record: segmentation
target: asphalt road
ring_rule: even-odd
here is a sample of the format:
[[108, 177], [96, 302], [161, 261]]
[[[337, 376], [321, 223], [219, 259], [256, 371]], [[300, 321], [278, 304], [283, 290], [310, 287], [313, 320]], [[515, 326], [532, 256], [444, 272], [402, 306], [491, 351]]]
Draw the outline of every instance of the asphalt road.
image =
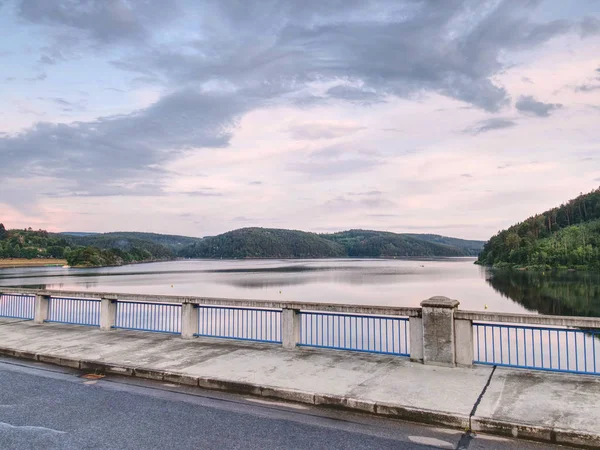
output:
[[82, 372], [36, 363], [0, 358], [0, 448], [9, 450], [42, 449], [169, 449], [177, 450], [198, 449], [304, 449], [379, 449], [526, 449], [537, 450], [553, 448], [548, 445], [479, 435], [467, 438], [459, 432], [308, 406], [268, 401], [157, 382], [112, 376], [97, 380], [81, 378]]

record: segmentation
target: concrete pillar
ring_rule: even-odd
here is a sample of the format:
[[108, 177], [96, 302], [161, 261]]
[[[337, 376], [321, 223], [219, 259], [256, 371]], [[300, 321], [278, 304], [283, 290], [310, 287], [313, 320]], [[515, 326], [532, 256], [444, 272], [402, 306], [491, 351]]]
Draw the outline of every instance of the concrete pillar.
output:
[[423, 333], [423, 360], [424, 364], [447, 366], [454, 367], [456, 363], [455, 334], [454, 327], [454, 313], [459, 304], [458, 300], [453, 300], [446, 297], [433, 297], [420, 303], [422, 307]]
[[282, 343], [284, 348], [289, 349], [295, 349], [300, 340], [300, 310], [286, 308], [282, 308]]
[[181, 337], [184, 339], [194, 339], [194, 334], [198, 333], [198, 310], [193, 303], [183, 303], [181, 310]]
[[115, 324], [116, 320], [116, 311], [117, 299], [111, 298], [101, 298], [100, 319], [100, 329], [106, 331], [112, 330]]
[[417, 362], [423, 362], [423, 321], [421, 317], [409, 317], [410, 341], [410, 360]]
[[455, 319], [454, 323], [455, 333], [456, 365], [469, 367], [472, 366], [474, 357], [473, 336], [473, 324], [472, 320]]
[[34, 302], [34, 323], [41, 324], [45, 322], [48, 318], [49, 311], [49, 307], [50, 295], [36, 295]]

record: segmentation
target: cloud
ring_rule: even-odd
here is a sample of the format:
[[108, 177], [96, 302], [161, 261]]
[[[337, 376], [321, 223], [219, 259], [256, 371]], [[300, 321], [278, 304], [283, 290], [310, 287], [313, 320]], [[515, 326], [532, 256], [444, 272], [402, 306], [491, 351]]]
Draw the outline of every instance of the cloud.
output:
[[[160, 179], [164, 174], [159, 165], [187, 151], [203, 147], [222, 147], [227, 146], [238, 117], [249, 105], [249, 99], [242, 91], [231, 96], [192, 90], [181, 90], [166, 96], [147, 108], [124, 115], [104, 117], [91, 122], [76, 122], [68, 124], [39, 123], [29, 129], [13, 135], [0, 137], [0, 153], [3, 163], [0, 167], [0, 175], [7, 177], [28, 177], [40, 174], [69, 182], [74, 193], [110, 195], [114, 193], [129, 194], [139, 192], [139, 181]], [[154, 194], [160, 193], [160, 184], [154, 184]], [[142, 190], [151, 195], [151, 188]]]
[[56, 60], [47, 55], [42, 55], [39, 60], [39, 61], [41, 64], [45, 64], [52, 65], [56, 63]]
[[357, 103], [365, 105], [376, 103], [380, 103], [384, 101], [382, 95], [375, 92], [352, 86], [338, 85], [328, 89], [326, 93], [329, 98], [331, 98], [348, 101], [353, 103]]
[[21, 0], [18, 6], [18, 11], [21, 17], [31, 22], [46, 25], [51, 25], [83, 32], [90, 38], [97, 42], [104, 43], [110, 43], [118, 41], [139, 41], [149, 38], [153, 27], [175, 17], [176, 11], [176, 3], [172, 1], [152, 1], [134, 0], [125, 2], [116, 0]]
[[467, 133], [476, 135], [482, 133], [497, 130], [509, 128], [516, 126], [516, 122], [512, 120], [503, 118], [493, 118], [485, 120], [479, 122], [472, 127], [463, 130]]
[[329, 147], [309, 153], [308, 157], [294, 163], [288, 164], [287, 168], [292, 171], [299, 172], [318, 177], [351, 174], [370, 170], [384, 163], [384, 158], [376, 152], [367, 150], [355, 149], [351, 146], [343, 145], [338, 146]]
[[521, 76], [521, 81], [531, 84], [534, 84], [532, 80], [528, 77], [523, 76], [522, 78]]
[[[371, 104], [388, 95], [406, 98], [432, 91], [490, 111], [496, 111], [509, 103], [509, 97], [505, 88], [494, 83], [491, 78], [505, 68], [500, 56], [507, 51], [533, 48], [557, 36], [576, 29], [581, 24], [560, 20], [544, 23], [533, 22], [528, 18], [536, 2], [509, 0], [493, 3], [460, 1], [399, 3], [394, 0], [383, 0], [375, 5], [363, 1], [331, 2], [290, 0], [286, 2], [235, 2], [208, 0], [200, 5], [187, 1], [182, 9], [201, 24], [202, 37], [190, 37], [172, 46], [156, 44], [149, 34], [156, 26], [167, 26], [170, 17], [178, 11], [166, 2], [153, 2], [150, 8], [146, 2], [132, 1], [117, 11], [101, 7], [98, 0], [86, 8], [66, 8], [60, 1], [28, 0], [28, 8], [22, 8], [22, 15], [33, 22], [59, 25], [84, 30], [90, 39], [101, 44], [136, 41], [138, 51], [114, 62], [122, 69], [166, 79], [173, 83], [205, 83], [215, 80], [235, 86], [256, 86], [262, 83], [281, 93], [298, 92], [315, 81], [339, 82], [327, 92], [327, 97]], [[307, 93], [307, 98], [320, 99]]]
[[261, 181], [252, 181], [247, 184], [255, 186], [261, 185], [264, 183]]
[[594, 36], [600, 34], [600, 19], [591, 16], [587, 16], [581, 21], [580, 26], [580, 32], [582, 37], [587, 37]]
[[25, 78], [26, 81], [42, 81], [46, 79], [47, 78], [47, 74], [45, 73], [41, 73], [36, 76], [28, 78]]
[[358, 209], [361, 210], [367, 209], [388, 208], [392, 208], [397, 206], [396, 204], [388, 199], [380, 193], [375, 195], [368, 195], [358, 199], [349, 199], [344, 196], [339, 196], [324, 203], [324, 208], [331, 211], [342, 211]]
[[295, 124], [289, 126], [288, 131], [293, 139], [301, 140], [333, 139], [353, 134], [366, 128], [356, 123], [330, 122], [323, 122], [315, 122]]
[[600, 90], [600, 84], [580, 84], [582, 85], [575, 86], [574, 89], [577, 92], [590, 92], [598, 90]]
[[206, 188], [202, 190], [189, 191], [185, 192], [183, 192], [187, 195], [189, 195], [195, 197], [220, 197], [224, 195], [223, 193], [213, 191], [213, 188]]
[[558, 104], [546, 103], [538, 101], [532, 96], [521, 96], [518, 100], [515, 105], [518, 111], [522, 112], [521, 113], [533, 115], [540, 117], [549, 117], [551, 112], [558, 109], [562, 108], [564, 106], [562, 104]]

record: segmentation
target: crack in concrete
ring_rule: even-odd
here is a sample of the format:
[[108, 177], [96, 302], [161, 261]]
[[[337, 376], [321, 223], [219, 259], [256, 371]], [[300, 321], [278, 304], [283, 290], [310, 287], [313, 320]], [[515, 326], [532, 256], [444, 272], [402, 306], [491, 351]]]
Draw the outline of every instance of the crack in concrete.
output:
[[472, 431], [472, 418], [475, 414], [479, 405], [481, 402], [487, 390], [491, 383], [491, 381], [496, 370], [497, 366], [493, 366], [492, 370], [489, 376], [487, 381], [477, 399], [474, 404], [472, 409], [469, 415], [469, 425], [466, 431], [461, 437], [457, 445], [456, 450], [466, 450], [469, 446], [473, 439], [475, 439], [475, 435]]

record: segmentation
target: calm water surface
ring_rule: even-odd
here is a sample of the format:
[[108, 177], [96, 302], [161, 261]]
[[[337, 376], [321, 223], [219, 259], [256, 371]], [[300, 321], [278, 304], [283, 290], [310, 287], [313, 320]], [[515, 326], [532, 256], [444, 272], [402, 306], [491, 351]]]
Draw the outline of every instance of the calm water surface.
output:
[[420, 301], [435, 295], [443, 295], [459, 300], [463, 309], [502, 312], [600, 316], [600, 275], [596, 273], [558, 273], [492, 272], [473, 264], [474, 258], [448, 258], [432, 260], [333, 259], [321, 260], [190, 260], [94, 269], [35, 268], [11, 269], [0, 269], [0, 286], [12, 286], [69, 290], [205, 296], [229, 298], [274, 299], [302, 301], [408, 306], [418, 306]]

